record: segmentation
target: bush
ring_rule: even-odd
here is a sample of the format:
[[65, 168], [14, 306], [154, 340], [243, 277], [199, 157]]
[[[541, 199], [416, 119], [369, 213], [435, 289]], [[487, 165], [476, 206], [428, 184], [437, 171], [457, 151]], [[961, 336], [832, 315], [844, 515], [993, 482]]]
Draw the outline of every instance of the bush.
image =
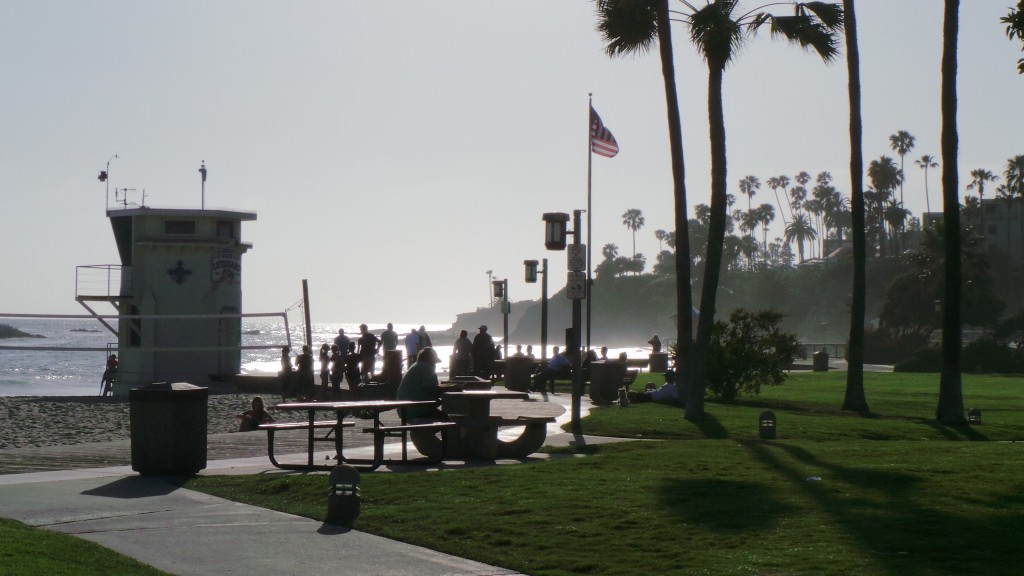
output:
[[909, 372], [913, 373], [938, 372], [941, 370], [941, 349], [934, 347], [922, 347], [915, 351], [910, 359], [899, 362], [894, 365], [894, 372]]
[[866, 329], [864, 336], [864, 362], [868, 364], [899, 364], [913, 358], [917, 352], [928, 347], [927, 337], [919, 334], [905, 334], [898, 338], [889, 330], [883, 328], [878, 330]]
[[1019, 373], [1024, 368], [1020, 350], [1014, 349], [1002, 342], [991, 337], [986, 336], [965, 345], [962, 352], [961, 359], [962, 371], [972, 373]]
[[793, 362], [800, 350], [800, 345], [795, 335], [779, 330], [783, 315], [774, 311], [749, 312], [738, 308], [730, 316], [729, 323], [717, 322], [712, 335], [708, 358], [707, 389], [717, 398], [731, 401], [743, 393], [757, 395], [762, 385], [779, 385], [786, 377], [786, 370]]

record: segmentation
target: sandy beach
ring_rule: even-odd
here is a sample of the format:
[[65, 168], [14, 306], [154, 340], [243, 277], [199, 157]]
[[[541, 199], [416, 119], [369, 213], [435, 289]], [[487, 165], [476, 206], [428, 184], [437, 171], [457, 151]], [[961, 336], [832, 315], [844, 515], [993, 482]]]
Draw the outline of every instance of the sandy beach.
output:
[[[129, 422], [129, 399], [78, 396], [74, 397], [0, 397], [0, 449], [66, 445], [130, 439]], [[237, 414], [249, 408], [252, 394], [211, 394], [208, 399], [208, 434], [235, 432], [238, 428]], [[272, 407], [280, 398], [265, 396], [267, 405]], [[270, 411], [275, 418], [279, 416], [271, 407]], [[291, 415], [286, 415], [285, 420], [294, 419]]]

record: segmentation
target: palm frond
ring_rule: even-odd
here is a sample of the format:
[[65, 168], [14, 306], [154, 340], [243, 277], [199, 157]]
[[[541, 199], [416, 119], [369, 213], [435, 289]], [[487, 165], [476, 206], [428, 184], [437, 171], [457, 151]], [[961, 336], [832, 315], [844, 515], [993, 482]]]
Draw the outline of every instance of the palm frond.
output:
[[738, 0], [715, 0], [693, 13], [689, 19], [691, 40], [705, 59], [718, 65], [723, 66], [730, 61], [743, 40], [740, 24], [732, 19], [732, 12]]
[[833, 31], [839, 31], [843, 26], [843, 10], [840, 4], [816, 1], [797, 4], [796, 15], [805, 15], [809, 12], [815, 15], [826, 28]]
[[826, 61], [832, 61], [839, 53], [837, 33], [815, 18], [807, 15], [799, 15], [795, 16], [776, 16], [771, 19], [771, 33], [773, 37], [782, 36], [791, 42], [797, 43], [805, 49], [813, 49]]
[[656, 0], [597, 0], [596, 7], [598, 19], [597, 30], [607, 42], [605, 51], [609, 56], [645, 52], [656, 46], [657, 36]]

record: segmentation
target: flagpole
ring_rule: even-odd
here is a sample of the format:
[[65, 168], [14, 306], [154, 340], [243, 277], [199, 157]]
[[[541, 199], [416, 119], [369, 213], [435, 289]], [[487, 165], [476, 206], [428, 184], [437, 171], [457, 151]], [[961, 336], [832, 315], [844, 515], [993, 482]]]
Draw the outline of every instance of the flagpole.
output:
[[586, 308], [586, 350], [591, 350], [591, 321], [592, 261], [592, 240], [591, 235], [592, 225], [592, 160], [593, 152], [592, 139], [593, 121], [591, 117], [592, 111], [592, 93], [588, 93], [588, 147], [587, 208], [587, 265]]

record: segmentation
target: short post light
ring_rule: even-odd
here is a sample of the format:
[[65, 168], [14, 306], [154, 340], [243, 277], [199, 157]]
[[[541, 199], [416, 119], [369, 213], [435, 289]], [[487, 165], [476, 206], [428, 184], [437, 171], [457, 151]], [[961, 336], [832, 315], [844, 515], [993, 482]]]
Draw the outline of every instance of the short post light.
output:
[[776, 439], [776, 415], [771, 410], [762, 412], [759, 416], [759, 437], [762, 439]]
[[982, 420], [981, 416], [982, 416], [981, 410], [977, 408], [972, 408], [967, 412], [968, 420], [968, 424], [981, 424]]

